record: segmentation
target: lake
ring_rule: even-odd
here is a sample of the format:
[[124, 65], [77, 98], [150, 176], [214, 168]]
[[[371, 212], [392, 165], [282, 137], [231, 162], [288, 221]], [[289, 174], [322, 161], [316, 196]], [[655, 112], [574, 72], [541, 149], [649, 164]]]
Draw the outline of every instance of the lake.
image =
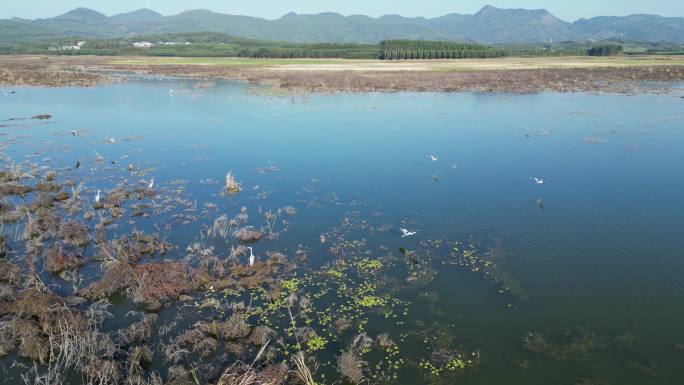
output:
[[[29, 206], [54, 190], [5, 195], [6, 210], [25, 213], [0, 227], [9, 250], [5, 259], [21, 269], [23, 279], [2, 283], [2, 300], [11, 304], [21, 291], [34, 290], [67, 299], [67, 306], [84, 313], [96, 302], [110, 313], [99, 322], [99, 335], [109, 335], [116, 353], [102, 354], [124, 374], [136, 369], [148, 381], [152, 372], [171, 383], [214, 383], [237, 359], [251, 364], [262, 344], [253, 342], [258, 325], [270, 343], [254, 367], [287, 376], [287, 369], [272, 369], [302, 350], [318, 384], [349, 383], [364, 378], [371, 383], [416, 384], [673, 384], [684, 380], [684, 257], [684, 172], [684, 99], [680, 88], [666, 95], [570, 94], [545, 93], [529, 95], [436, 93], [274, 94], [269, 89], [228, 82], [208, 83], [174, 79], [135, 79], [128, 83], [88, 88], [21, 88], [0, 100], [2, 170], [12, 168], [28, 174], [6, 183], [31, 186], [48, 179], [70, 195], [38, 209]], [[94, 290], [113, 262], [102, 256], [108, 242], [134, 234], [149, 234], [143, 245], [153, 250], [125, 260], [127, 271], [106, 295]], [[32, 362], [4, 331], [3, 384], [14, 384], [31, 371]], [[56, 244], [77, 255], [79, 262], [60, 268], [48, 268], [49, 249]], [[150, 316], [150, 335], [121, 343], [120, 331]], [[32, 236], [22, 236], [35, 218], [48, 212], [62, 220], [48, 237], [49, 222]], [[66, 222], [84, 225], [87, 241], [79, 244], [61, 232]], [[42, 315], [1, 310], [3, 327], [22, 317], [39, 325]], [[150, 350], [144, 365], [131, 365], [132, 350], [146, 345]], [[241, 229], [260, 233], [260, 240], [246, 244], [233, 234]], [[225, 178], [232, 171], [242, 191], [226, 193]], [[82, 374], [65, 369], [62, 380], [84, 383]], [[144, 268], [147, 263], [185, 269], [182, 273]], [[256, 265], [249, 267], [247, 245], [252, 247]], [[188, 280], [174, 291], [160, 286]], [[99, 190], [103, 207], [93, 205]], [[246, 321], [235, 327], [237, 313]], [[48, 113], [49, 119], [30, 119]]]

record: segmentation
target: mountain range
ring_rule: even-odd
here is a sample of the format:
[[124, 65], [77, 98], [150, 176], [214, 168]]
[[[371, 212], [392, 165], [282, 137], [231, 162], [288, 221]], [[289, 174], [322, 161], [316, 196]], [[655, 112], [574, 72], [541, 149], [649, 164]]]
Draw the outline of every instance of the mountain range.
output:
[[684, 43], [684, 18], [641, 14], [622, 17], [601, 16], [569, 22], [560, 19], [545, 10], [507, 9], [486, 6], [473, 15], [453, 14], [432, 18], [386, 15], [376, 18], [360, 15], [344, 16], [336, 13], [302, 14], [289, 13], [278, 19], [272, 20], [246, 16], [222, 14], [206, 10], [191, 10], [167, 17], [148, 9], [109, 16], [87, 8], [78, 8], [56, 17], [32, 20], [15, 18], [0, 20], [0, 41], [32, 41], [49, 38], [77, 36], [84, 38], [108, 38], [167, 33], [194, 32], [220, 32], [235, 36], [269, 40], [300, 42], [325, 42], [374, 43], [386, 39], [452, 40], [486, 43], [526, 43], [598, 40], [616, 38], [639, 41]]

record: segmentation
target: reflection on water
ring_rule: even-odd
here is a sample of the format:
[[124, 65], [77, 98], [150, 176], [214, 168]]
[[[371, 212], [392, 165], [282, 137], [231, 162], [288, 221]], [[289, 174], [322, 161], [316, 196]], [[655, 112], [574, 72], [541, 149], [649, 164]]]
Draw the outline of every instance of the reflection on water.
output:
[[231, 83], [196, 83], [171, 79], [85, 89], [22, 89], [0, 100], [2, 151], [0, 298], [2, 368], [7, 385], [42, 376], [46, 381], [83, 382], [105, 379], [134, 383], [214, 383], [251, 375], [259, 381], [295, 381], [307, 365], [316, 382], [519, 384], [667, 384], [681, 382], [684, 335], [680, 330], [684, 289], [682, 177], [684, 111], [679, 96], [566, 95], [364, 94], [275, 96]]

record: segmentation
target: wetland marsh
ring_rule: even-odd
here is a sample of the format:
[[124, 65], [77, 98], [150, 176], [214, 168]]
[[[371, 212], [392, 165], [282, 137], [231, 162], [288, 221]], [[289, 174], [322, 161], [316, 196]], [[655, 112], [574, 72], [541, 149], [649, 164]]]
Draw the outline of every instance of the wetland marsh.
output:
[[684, 206], [680, 200], [684, 185], [684, 87], [670, 82], [667, 94], [566, 94], [394, 93], [274, 94], [270, 88], [226, 81], [144, 77], [88, 88], [15, 88], [0, 100], [0, 383], [251, 384], [621, 384], [674, 384], [684, 380], [684, 308]]

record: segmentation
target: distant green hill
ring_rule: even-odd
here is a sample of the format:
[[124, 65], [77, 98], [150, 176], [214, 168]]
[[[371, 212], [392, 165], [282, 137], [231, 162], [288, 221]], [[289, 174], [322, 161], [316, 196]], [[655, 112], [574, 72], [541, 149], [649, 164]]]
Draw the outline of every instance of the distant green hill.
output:
[[52, 37], [67, 36], [78, 36], [86, 38], [112, 38], [143, 34], [191, 32], [219, 32], [235, 36], [259, 39], [300, 42], [377, 43], [382, 40], [400, 39], [466, 41], [494, 44], [509, 43], [530, 43], [597, 40], [624, 38], [635, 41], [684, 42], [684, 18], [678, 17], [667, 18], [653, 15], [635, 15], [624, 17], [598, 17], [580, 20], [570, 23], [557, 18], [545, 10], [505, 9], [487, 6], [473, 15], [451, 14], [436, 18], [406, 17], [395, 15], [387, 15], [376, 18], [360, 15], [344, 16], [333, 13], [306, 15], [290, 13], [276, 20], [269, 20], [253, 17], [221, 14], [206, 10], [193, 10], [170, 16], [163, 16], [153, 11], [144, 9], [109, 17], [93, 10], [79, 8], [53, 18], [30, 20], [1, 20], [0, 25], [0, 41], [25, 41], [42, 39], [47, 35]]
[[0, 20], [0, 42], [18, 42], [33, 41], [45, 39], [55, 36], [55, 31], [43, 27], [39, 27], [25, 22], [9, 20]]

